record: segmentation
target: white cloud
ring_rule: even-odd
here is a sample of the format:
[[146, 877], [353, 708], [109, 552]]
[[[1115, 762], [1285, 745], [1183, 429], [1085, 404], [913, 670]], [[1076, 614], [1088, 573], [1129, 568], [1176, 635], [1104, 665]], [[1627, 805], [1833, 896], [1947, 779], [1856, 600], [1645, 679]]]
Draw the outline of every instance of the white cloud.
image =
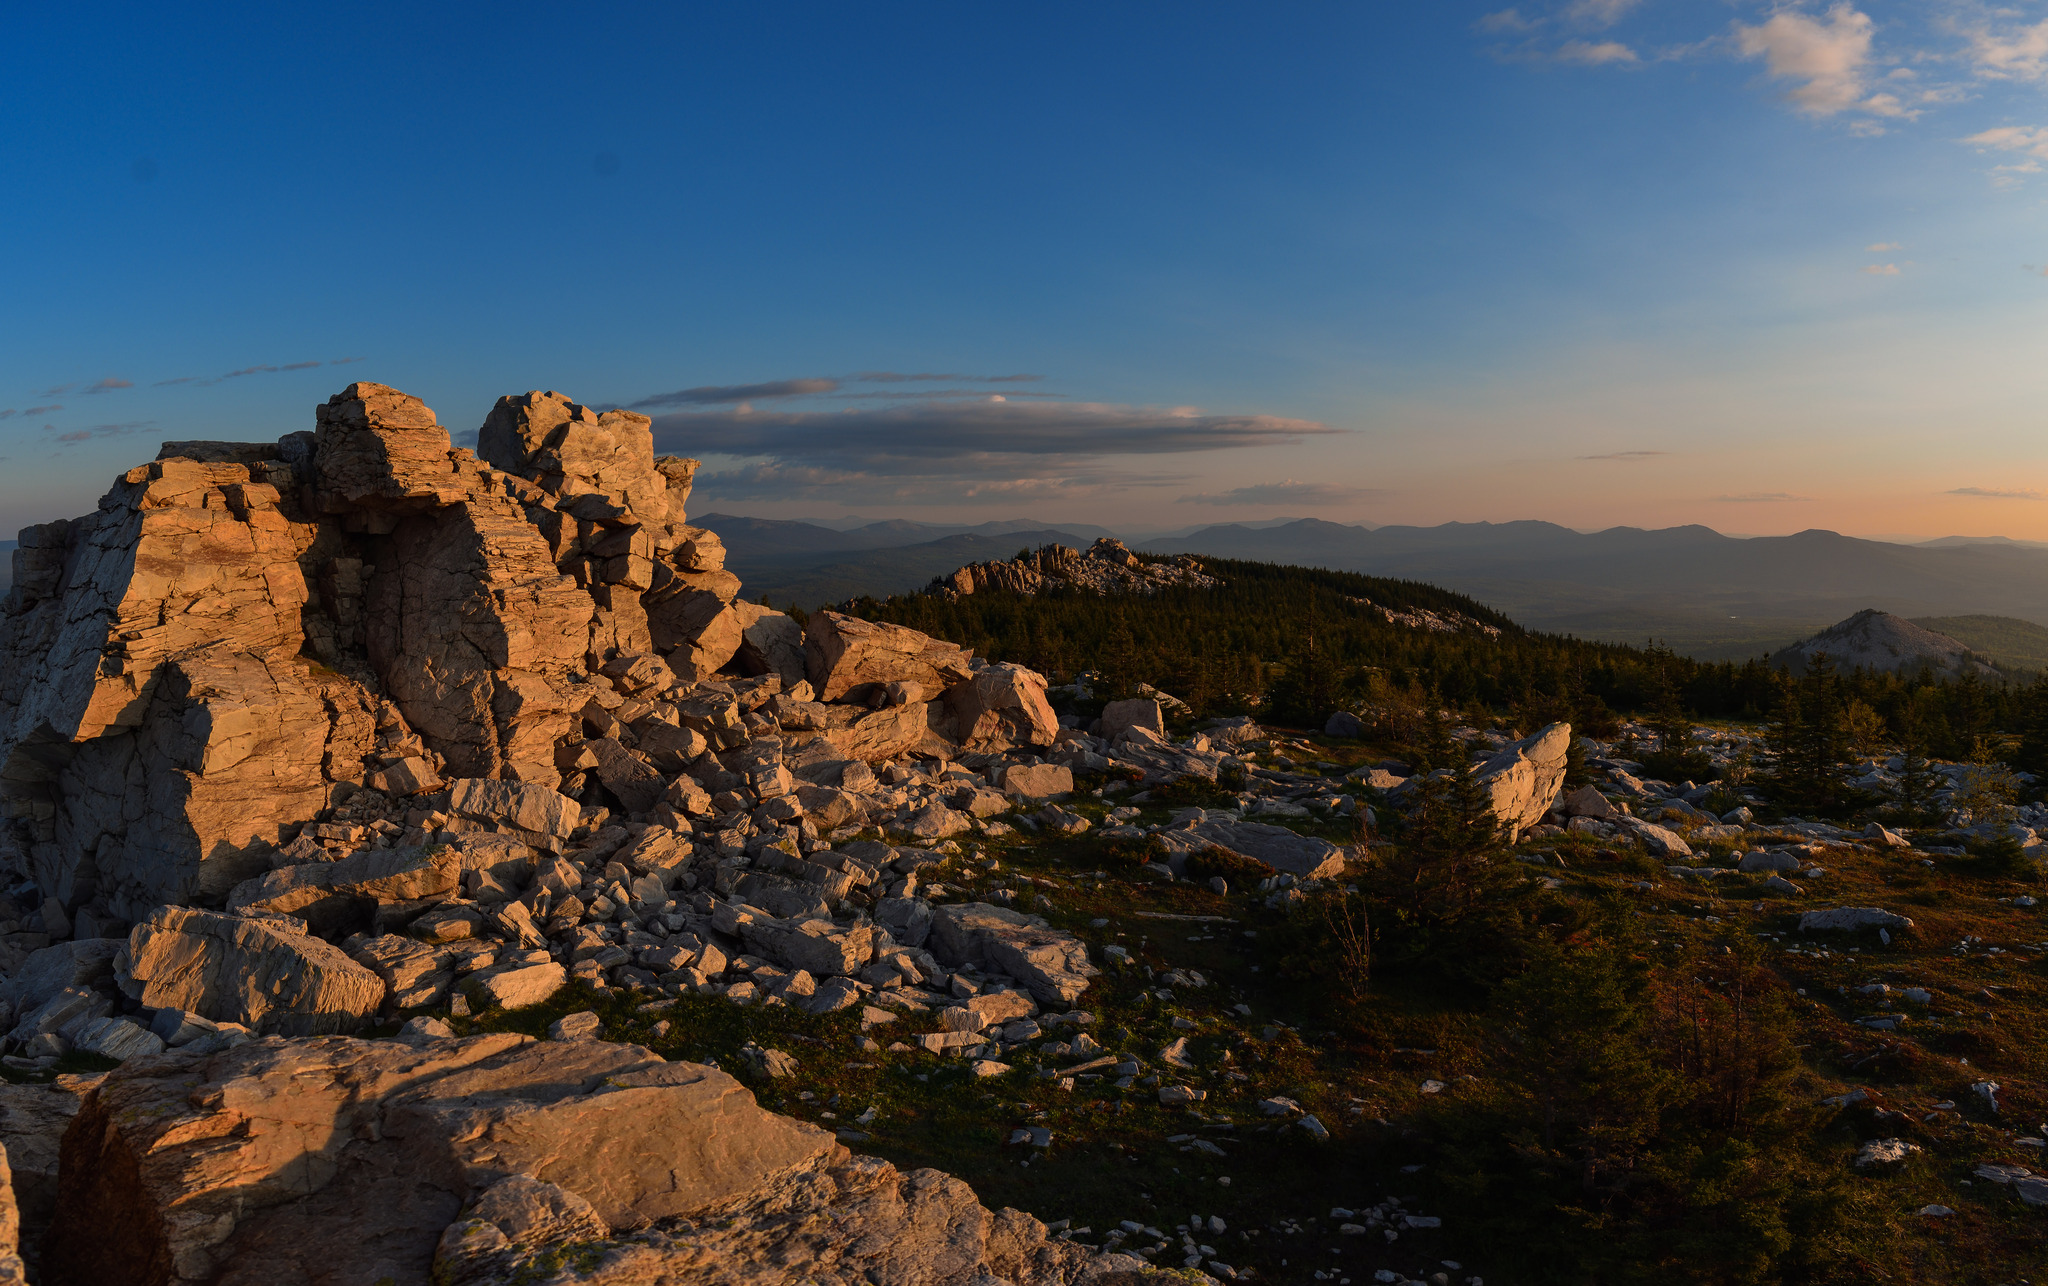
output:
[[1864, 266], [1860, 271], [1866, 275], [1881, 276], [1899, 276], [1901, 271], [1896, 264], [1872, 264]]
[[1735, 25], [1736, 44], [1743, 57], [1762, 58], [1772, 79], [1794, 82], [1786, 97], [1801, 111], [1814, 116], [1833, 116], [1852, 110], [1885, 117], [1911, 118], [1919, 114], [1892, 94], [1867, 95], [1866, 77], [1869, 70], [1874, 25], [1871, 18], [1847, 3], [1836, 3], [1820, 18], [1793, 10], [1780, 10], [1758, 26]]
[[1970, 55], [1979, 76], [1990, 79], [2048, 80], [2048, 18], [2036, 24], [2014, 28], [2002, 33], [1995, 33], [1987, 27], [1979, 27], [1970, 33]]
[[1482, 16], [1475, 24], [1478, 29], [1491, 33], [1521, 32], [1533, 29], [1538, 24], [1526, 18], [1514, 7]]
[[1564, 11], [1568, 19], [1589, 25], [1604, 27], [1613, 25], [1639, 4], [1642, 0], [1573, 0]]
[[1903, 249], [1902, 244], [1895, 242], [1883, 242], [1866, 246], [1866, 253], [1881, 253], [1897, 251]]
[[1623, 43], [1612, 41], [1593, 43], [1573, 39], [1561, 47], [1555, 55], [1559, 60], [1591, 66], [1640, 62], [1639, 56], [1633, 49]]
[[2003, 126], [1983, 131], [1960, 140], [1979, 149], [2022, 154], [2023, 159], [2016, 162], [1998, 165], [1987, 171], [1994, 187], [2010, 189], [2019, 186], [2024, 180], [2022, 176], [2037, 174], [2043, 171], [2042, 161], [2048, 160], [2048, 127]]
[[2022, 152], [2041, 159], [2048, 159], [2048, 127], [2027, 127], [2008, 126], [1994, 128], [1966, 137], [1963, 142], [1979, 148], [2013, 152]]

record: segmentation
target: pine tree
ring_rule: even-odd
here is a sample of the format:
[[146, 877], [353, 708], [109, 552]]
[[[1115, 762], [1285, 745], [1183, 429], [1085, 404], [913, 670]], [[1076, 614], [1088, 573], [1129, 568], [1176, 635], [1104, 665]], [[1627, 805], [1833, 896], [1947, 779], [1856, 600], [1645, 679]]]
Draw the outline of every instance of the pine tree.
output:
[[1934, 771], [1925, 751], [1919, 720], [1908, 709], [1904, 735], [1901, 739], [1902, 773], [1892, 793], [1891, 802], [1900, 821], [1909, 826], [1929, 825], [1940, 819], [1935, 795], [1946, 783], [1942, 776]]
[[1785, 685], [1767, 737], [1771, 758], [1770, 788], [1777, 803], [1828, 813], [1841, 812], [1856, 796], [1846, 783], [1850, 759], [1845, 702], [1840, 679], [1829, 657], [1819, 653], [1808, 662], [1806, 675]]

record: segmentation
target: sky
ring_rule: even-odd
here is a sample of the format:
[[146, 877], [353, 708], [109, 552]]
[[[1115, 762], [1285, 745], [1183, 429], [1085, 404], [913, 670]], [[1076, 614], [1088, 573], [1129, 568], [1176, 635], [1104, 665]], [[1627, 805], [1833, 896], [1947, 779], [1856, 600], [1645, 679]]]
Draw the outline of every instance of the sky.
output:
[[173, 438], [265, 439], [312, 427], [314, 406], [358, 379], [418, 394], [467, 443], [499, 395], [541, 387], [654, 416], [659, 448], [705, 461], [692, 511], [957, 522], [1020, 517], [1150, 530], [1295, 515], [1374, 524], [1543, 518], [1582, 529], [1699, 523], [1740, 535], [1827, 529], [1900, 538], [2048, 532], [2048, 1], [1564, 0], [1302, 3], [253, 6], [19, 6], [9, 24], [16, 62], [0, 122], [0, 531], [89, 511], [114, 478]]

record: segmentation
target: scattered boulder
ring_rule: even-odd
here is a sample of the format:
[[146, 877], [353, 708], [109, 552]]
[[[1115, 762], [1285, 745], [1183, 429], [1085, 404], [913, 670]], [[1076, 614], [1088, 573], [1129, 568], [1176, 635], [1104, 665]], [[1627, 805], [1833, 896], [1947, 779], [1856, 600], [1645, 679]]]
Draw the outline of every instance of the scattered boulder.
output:
[[551, 787], [532, 783], [466, 778], [450, 782], [450, 810], [458, 815], [484, 823], [502, 823], [516, 832], [562, 840], [571, 835], [580, 823], [582, 805]]
[[1148, 697], [1107, 702], [1101, 714], [1100, 735], [1106, 740], [1114, 742], [1134, 728], [1143, 728], [1163, 738], [1166, 730], [1164, 717], [1159, 702]]
[[951, 966], [972, 965], [1020, 980], [1040, 1004], [1064, 1008], [1076, 1001], [1098, 971], [1088, 960], [1087, 946], [1071, 934], [1051, 928], [1045, 919], [982, 903], [935, 907], [928, 947], [939, 961]]
[[1075, 789], [1071, 767], [1057, 764], [1039, 764], [1035, 765], [1012, 765], [1004, 769], [1000, 784], [1005, 793], [1016, 798], [1045, 799], [1064, 797]]
[[917, 631], [893, 624], [870, 622], [827, 610], [810, 615], [805, 642], [807, 677], [819, 702], [875, 700], [890, 683], [914, 685], [922, 695], [913, 701], [928, 700], [972, 676], [968, 652], [957, 645], [933, 639]]
[[1566, 795], [1562, 803], [1562, 810], [1568, 817], [1584, 817], [1599, 821], [1611, 821], [1620, 815], [1619, 811], [1595, 786], [1582, 786]]
[[561, 963], [537, 962], [499, 969], [485, 970], [464, 979], [464, 987], [476, 1001], [506, 1009], [519, 1009], [546, 1002], [568, 982], [567, 973]]
[[1346, 851], [1330, 842], [1265, 823], [1202, 820], [1183, 830], [1161, 831], [1158, 838], [1166, 845], [1176, 874], [1184, 873], [1187, 856], [1212, 846], [1302, 879], [1326, 879], [1342, 874], [1346, 861]]
[[817, 977], [853, 975], [873, 957], [873, 931], [865, 926], [841, 927], [829, 920], [816, 918], [793, 920], [764, 916], [740, 924], [740, 936], [748, 948], [786, 967], [804, 970]]
[[1571, 726], [1562, 722], [1549, 725], [1528, 738], [1509, 744], [1482, 764], [1476, 774], [1479, 784], [1487, 791], [1493, 811], [1513, 841], [1530, 827], [1541, 822], [1557, 796], [1567, 768], [1566, 760], [1571, 742]]
[[959, 744], [969, 751], [1001, 750], [1016, 745], [1052, 746], [1059, 733], [1058, 720], [1046, 698], [1046, 678], [1021, 665], [1003, 663], [984, 666], [970, 680], [952, 687], [945, 695], [945, 706], [953, 721]]
[[1915, 923], [1906, 916], [1876, 908], [1853, 907], [1810, 911], [1802, 913], [1799, 926], [1802, 931], [1853, 931], [1871, 928], [1882, 930], [1911, 930]]
[[1358, 739], [1364, 735], [1365, 727], [1359, 716], [1351, 712], [1340, 710], [1332, 713], [1326, 721], [1324, 731], [1326, 736], [1348, 739]]
[[365, 851], [334, 862], [319, 862], [283, 867], [237, 886], [228, 899], [229, 910], [292, 915], [304, 920], [316, 932], [333, 938], [367, 925], [378, 906], [411, 903], [425, 907], [456, 893], [463, 864], [460, 853], [438, 846]]
[[376, 1013], [385, 995], [385, 982], [332, 945], [308, 934], [301, 922], [282, 916], [227, 914], [167, 905], [158, 909], [131, 931], [123, 989], [146, 1008], [176, 1007], [218, 1022], [236, 1022], [262, 1034], [307, 1035], [353, 1031]]
[[735, 601], [733, 608], [743, 637], [735, 656], [741, 669], [749, 675], [773, 674], [778, 675], [784, 692], [793, 692], [799, 684], [807, 684], [805, 643], [803, 628], [792, 617], [761, 605]]

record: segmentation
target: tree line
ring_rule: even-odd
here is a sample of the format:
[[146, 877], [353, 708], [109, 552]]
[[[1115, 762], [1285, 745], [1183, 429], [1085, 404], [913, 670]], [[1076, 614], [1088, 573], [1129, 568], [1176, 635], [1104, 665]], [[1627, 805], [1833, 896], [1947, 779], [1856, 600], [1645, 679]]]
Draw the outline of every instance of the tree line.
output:
[[[1169, 588], [1148, 596], [1111, 596], [1063, 588], [1034, 596], [992, 591], [950, 601], [932, 594], [857, 600], [844, 609], [864, 618], [902, 624], [973, 648], [991, 660], [1021, 662], [1063, 683], [1091, 672], [1098, 697], [1124, 697], [1145, 683], [1177, 696], [1203, 717], [1253, 712], [1277, 724], [1318, 728], [1332, 710], [1375, 708], [1397, 723], [1434, 706], [1489, 714], [1526, 728], [1561, 718], [1596, 736], [1612, 736], [1622, 716], [1759, 722], [1781, 716], [1792, 702], [1817, 699], [1850, 748], [1909, 740], [1928, 755], [1958, 760], [2027, 738], [2026, 759], [2048, 763], [2048, 679], [2029, 685], [1856, 670], [1795, 678], [1757, 658], [1739, 663], [1697, 661], [1653, 643], [1624, 645], [1531, 631], [1464, 595], [1419, 582], [1279, 564], [1213, 559], [1204, 564], [1227, 583], [1215, 589]], [[1381, 610], [1466, 618], [1466, 628], [1444, 633], [1389, 621]]]

